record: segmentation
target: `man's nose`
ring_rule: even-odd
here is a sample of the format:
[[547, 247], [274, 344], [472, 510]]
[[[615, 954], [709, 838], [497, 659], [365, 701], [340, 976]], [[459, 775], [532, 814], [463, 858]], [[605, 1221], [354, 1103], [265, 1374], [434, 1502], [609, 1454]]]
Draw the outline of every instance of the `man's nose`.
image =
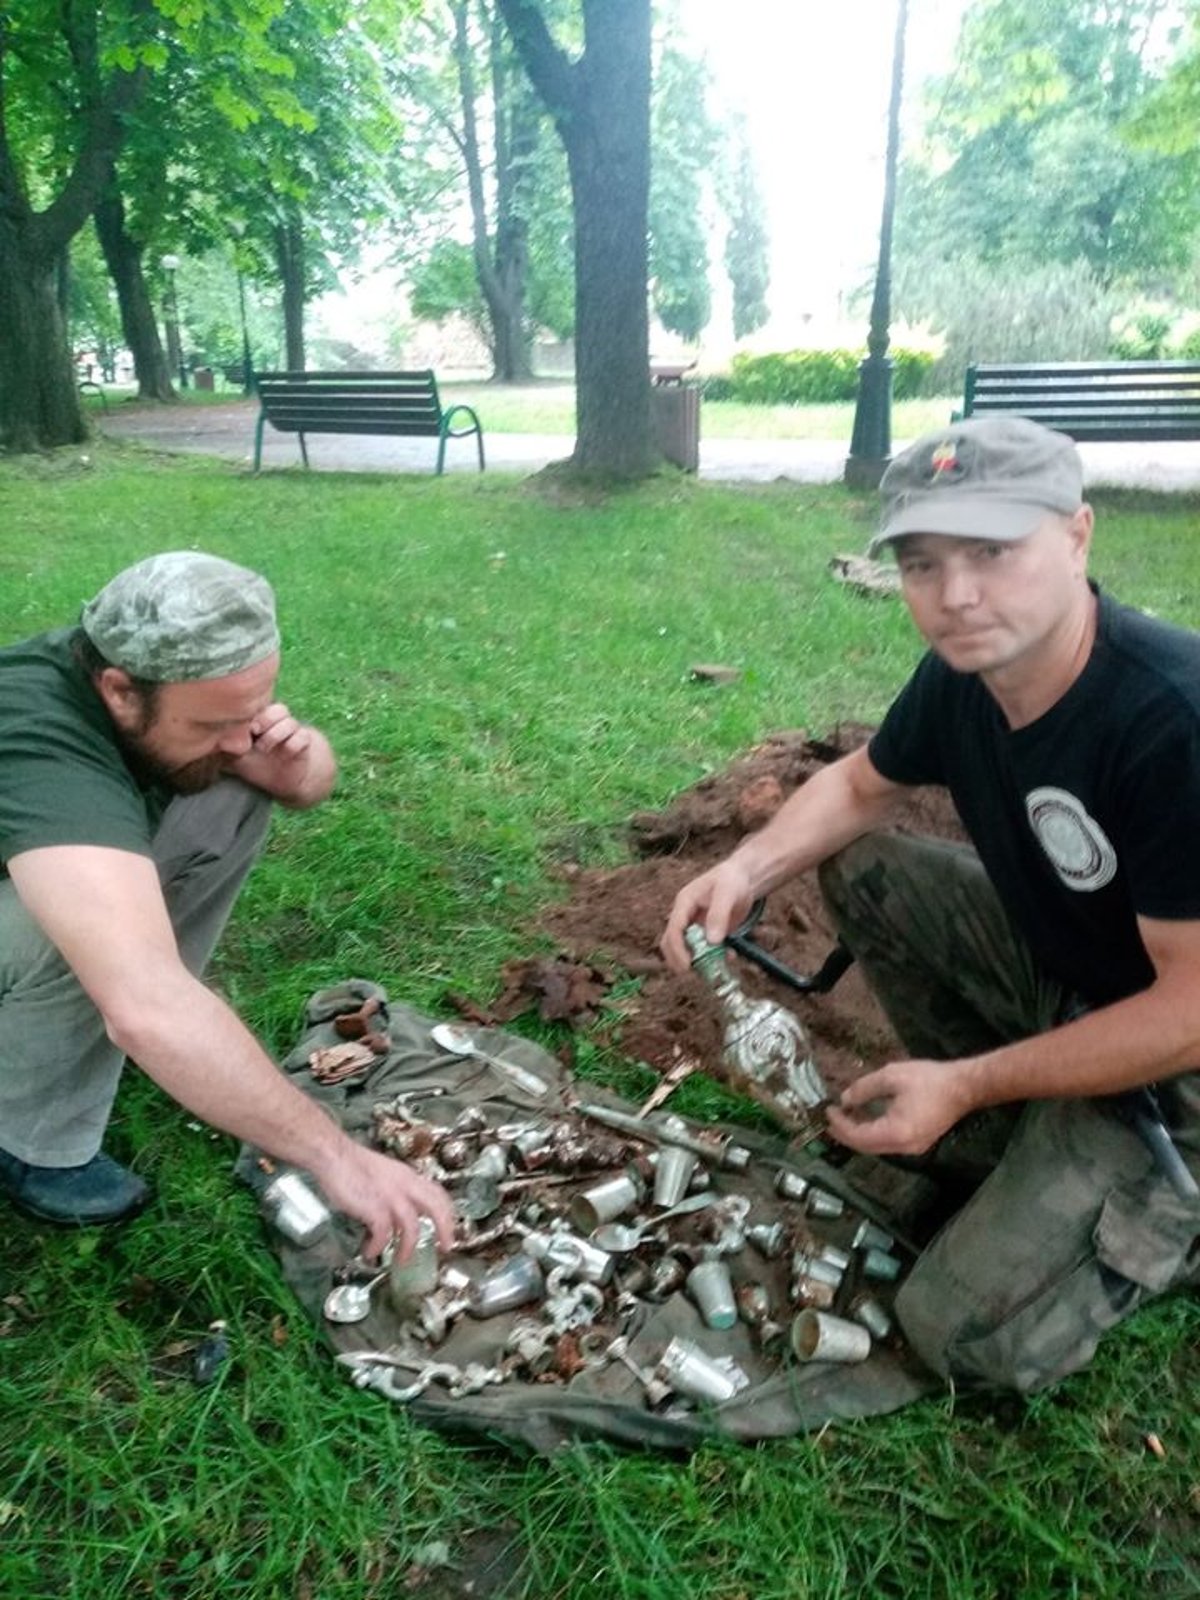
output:
[[977, 576], [969, 566], [950, 563], [943, 573], [941, 599], [944, 607], [957, 610], [977, 603], [979, 596], [979, 588]]
[[253, 745], [252, 725], [248, 723], [223, 734], [218, 742], [218, 749], [224, 754], [235, 757], [240, 757], [248, 754]]

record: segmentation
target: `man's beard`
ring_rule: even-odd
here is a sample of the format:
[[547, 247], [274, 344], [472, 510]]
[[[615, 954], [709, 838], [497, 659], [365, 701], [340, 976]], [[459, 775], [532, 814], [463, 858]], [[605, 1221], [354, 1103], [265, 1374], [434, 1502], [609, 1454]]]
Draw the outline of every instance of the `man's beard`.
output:
[[146, 748], [142, 736], [146, 730], [144, 726], [136, 732], [118, 730], [117, 734], [126, 764], [141, 787], [161, 787], [179, 795], [193, 795], [209, 789], [227, 775], [227, 758], [221, 751], [178, 766], [169, 766]]

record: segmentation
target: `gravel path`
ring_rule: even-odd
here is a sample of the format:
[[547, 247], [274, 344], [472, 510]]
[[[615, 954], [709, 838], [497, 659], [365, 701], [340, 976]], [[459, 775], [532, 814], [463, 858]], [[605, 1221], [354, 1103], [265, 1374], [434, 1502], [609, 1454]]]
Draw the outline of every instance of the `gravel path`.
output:
[[[160, 450], [206, 454], [251, 464], [257, 407], [250, 401], [237, 401], [209, 406], [115, 406], [96, 419], [102, 432], [114, 438], [132, 438]], [[836, 482], [840, 480], [848, 446], [838, 440], [704, 439], [702, 435], [700, 478], [724, 481]], [[1141, 487], [1167, 491], [1200, 490], [1200, 446], [1193, 443], [1082, 444], [1087, 486]], [[307, 442], [314, 471], [432, 472], [436, 462], [436, 441], [319, 434]], [[488, 469], [526, 474], [569, 454], [574, 441], [568, 436], [485, 433]], [[296, 438], [267, 429], [264, 437], [263, 470], [301, 464]], [[447, 471], [476, 471], [474, 440], [451, 441], [447, 449]]]

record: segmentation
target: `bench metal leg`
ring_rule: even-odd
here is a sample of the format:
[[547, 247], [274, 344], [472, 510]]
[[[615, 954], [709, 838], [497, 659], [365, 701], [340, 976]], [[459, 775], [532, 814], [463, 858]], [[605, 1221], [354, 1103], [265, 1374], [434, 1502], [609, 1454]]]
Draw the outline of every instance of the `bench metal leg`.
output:
[[261, 410], [256, 423], [253, 472], [260, 472], [263, 435], [265, 420], [265, 410]]
[[298, 439], [304, 466], [308, 470], [310, 466], [306, 445], [305, 434], [301, 430], [298, 434]]

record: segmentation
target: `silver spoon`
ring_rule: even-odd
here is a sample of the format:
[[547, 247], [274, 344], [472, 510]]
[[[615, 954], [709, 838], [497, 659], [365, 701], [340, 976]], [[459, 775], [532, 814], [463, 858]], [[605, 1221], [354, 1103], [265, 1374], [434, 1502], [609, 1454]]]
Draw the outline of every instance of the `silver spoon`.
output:
[[323, 1303], [323, 1315], [327, 1321], [348, 1324], [364, 1320], [371, 1311], [371, 1292], [389, 1274], [386, 1269], [367, 1282], [351, 1282], [338, 1285], [329, 1291]]
[[604, 1223], [591, 1232], [590, 1242], [611, 1253], [624, 1253], [635, 1249], [646, 1233], [668, 1218], [698, 1211], [713, 1204], [717, 1197], [710, 1193], [698, 1193], [686, 1197], [677, 1204], [635, 1225], [627, 1225], [617, 1222]]
[[549, 1085], [540, 1075], [482, 1050], [476, 1045], [468, 1030], [451, 1023], [438, 1023], [430, 1031], [430, 1037], [438, 1047], [452, 1054], [477, 1059], [493, 1067], [524, 1093], [541, 1098], [549, 1093]]

